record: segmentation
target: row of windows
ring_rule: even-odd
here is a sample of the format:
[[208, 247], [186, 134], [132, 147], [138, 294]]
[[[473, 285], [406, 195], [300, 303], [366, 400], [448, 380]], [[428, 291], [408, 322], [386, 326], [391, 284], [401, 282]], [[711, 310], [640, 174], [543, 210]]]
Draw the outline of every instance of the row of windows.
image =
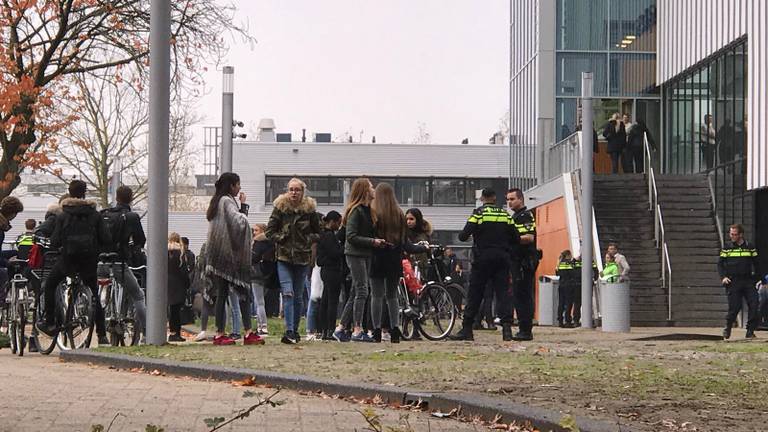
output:
[[[466, 206], [473, 207], [476, 203], [476, 191], [489, 187], [495, 189], [503, 202], [503, 193], [507, 188], [507, 178], [437, 178], [431, 177], [411, 178], [393, 177], [395, 178], [370, 177], [371, 181], [375, 185], [381, 182], [387, 182], [393, 186], [398, 201], [403, 207], [418, 206]], [[307, 185], [308, 195], [314, 198], [321, 205], [342, 205], [356, 177], [316, 176], [310, 177], [300, 177]], [[270, 204], [281, 194], [286, 190], [287, 183], [292, 176], [266, 176], [265, 204]]]

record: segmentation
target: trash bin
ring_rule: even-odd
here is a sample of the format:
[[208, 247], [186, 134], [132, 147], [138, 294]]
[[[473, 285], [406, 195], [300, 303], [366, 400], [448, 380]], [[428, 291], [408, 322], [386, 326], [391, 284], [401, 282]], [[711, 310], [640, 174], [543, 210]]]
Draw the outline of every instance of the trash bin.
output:
[[553, 326], [557, 325], [558, 291], [559, 281], [557, 276], [540, 276], [539, 281], [539, 296], [537, 316], [538, 316], [538, 324], [542, 326]]
[[630, 286], [628, 281], [616, 283], [608, 283], [600, 280], [600, 291], [602, 323], [602, 330], [606, 332], [630, 332]]

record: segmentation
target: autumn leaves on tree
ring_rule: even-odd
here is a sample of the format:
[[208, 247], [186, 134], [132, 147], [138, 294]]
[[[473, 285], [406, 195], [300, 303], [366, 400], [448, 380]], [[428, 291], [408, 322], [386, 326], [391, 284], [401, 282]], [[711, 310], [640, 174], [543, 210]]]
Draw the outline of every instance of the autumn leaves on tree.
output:
[[[3, 151], [0, 160], [0, 198], [6, 196], [19, 185], [24, 172], [53, 166], [57, 163], [56, 154], [66, 153], [62, 146], [91, 146], [92, 142], [71, 140], [62, 131], [81, 118], [77, 108], [84, 99], [82, 80], [107, 80], [113, 84], [128, 85], [140, 98], [146, 98], [145, 83], [148, 77], [149, 0], [0, 0], [0, 143]], [[205, 69], [204, 64], [218, 62], [227, 51], [224, 35], [239, 35], [248, 43], [255, 42], [245, 28], [234, 23], [235, 6], [211, 0], [172, 1], [172, 22], [171, 35], [173, 97], [178, 102], [197, 96]]]

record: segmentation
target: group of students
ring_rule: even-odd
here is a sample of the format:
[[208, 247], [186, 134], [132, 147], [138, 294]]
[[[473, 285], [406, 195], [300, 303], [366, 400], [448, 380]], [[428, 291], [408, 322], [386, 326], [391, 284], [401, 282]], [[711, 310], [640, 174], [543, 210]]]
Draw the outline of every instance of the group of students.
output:
[[[250, 227], [248, 223], [246, 197], [240, 190], [240, 179], [235, 173], [223, 173], [216, 183], [216, 191], [206, 212], [209, 225], [207, 239], [197, 259], [194, 288], [203, 298], [202, 322], [203, 332], [207, 329], [208, 314], [214, 311], [216, 332], [212, 342], [216, 345], [234, 345], [238, 335], [226, 334], [226, 303], [238, 304], [244, 331], [243, 344], [264, 344], [263, 336], [267, 333], [264, 295], [267, 282], [276, 274], [280, 292], [285, 329], [280, 342], [293, 345], [300, 341], [299, 324], [302, 315], [306, 310], [308, 339], [366, 342], [381, 342], [383, 334], [388, 334], [390, 341], [397, 344], [401, 338], [397, 294], [398, 282], [403, 273], [402, 258], [411, 255], [418, 266], [425, 259], [432, 228], [418, 209], [401, 210], [392, 185], [380, 182], [375, 189], [368, 178], [358, 178], [353, 182], [344, 212], [329, 211], [325, 216], [318, 213], [315, 200], [307, 195], [306, 184], [298, 178], [289, 180], [286, 192], [277, 197], [267, 224]], [[309, 274], [315, 266], [315, 277], [322, 282], [322, 294], [310, 293], [308, 306], [303, 303]], [[251, 328], [251, 311], [255, 312], [258, 328]], [[346, 303], [340, 307], [339, 300], [343, 292]], [[196, 339], [203, 340], [207, 337], [201, 332]]]

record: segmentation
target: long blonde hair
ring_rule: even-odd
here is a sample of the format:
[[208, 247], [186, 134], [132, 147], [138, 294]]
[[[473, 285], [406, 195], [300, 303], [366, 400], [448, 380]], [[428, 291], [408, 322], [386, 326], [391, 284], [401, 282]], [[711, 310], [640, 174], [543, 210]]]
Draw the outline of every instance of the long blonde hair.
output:
[[[355, 208], [361, 205], [370, 206], [369, 193], [371, 183], [369, 179], [365, 177], [360, 177], [353, 182], [348, 199], [348, 203], [344, 212], [342, 223], [346, 225], [350, 214]], [[377, 218], [374, 210], [371, 208], [371, 217], [375, 225]]]
[[378, 236], [386, 240], [391, 243], [398, 244], [402, 242], [405, 235], [407, 226], [405, 216], [396, 199], [394, 190], [390, 184], [386, 183], [379, 183], [375, 189], [375, 196], [371, 206], [372, 210], [377, 214], [378, 220], [375, 224]]
[[[180, 266], [186, 265], [186, 257], [187, 253], [186, 245], [181, 240], [181, 236], [175, 232], [170, 232], [168, 239], [169, 246], [172, 244], [178, 244], [181, 252], [180, 261]], [[169, 249], [169, 255], [170, 253], [170, 247]]]

